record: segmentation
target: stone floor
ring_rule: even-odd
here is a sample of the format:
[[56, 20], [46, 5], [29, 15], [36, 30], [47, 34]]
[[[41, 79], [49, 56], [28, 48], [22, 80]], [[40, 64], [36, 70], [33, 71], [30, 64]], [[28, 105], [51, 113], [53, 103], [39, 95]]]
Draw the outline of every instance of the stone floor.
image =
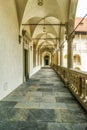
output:
[[8, 96], [1, 101], [0, 104], [0, 130], [87, 130], [87, 114], [75, 99], [71, 93], [69, 92], [67, 88], [61, 80], [59, 76], [50, 68], [42, 68], [40, 71], [33, 76], [32, 77], [29, 81], [23, 84]]

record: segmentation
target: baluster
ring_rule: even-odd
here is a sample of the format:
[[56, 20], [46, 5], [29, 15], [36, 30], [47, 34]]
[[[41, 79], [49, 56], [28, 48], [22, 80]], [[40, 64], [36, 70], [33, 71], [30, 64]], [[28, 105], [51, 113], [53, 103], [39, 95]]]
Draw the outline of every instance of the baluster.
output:
[[84, 101], [86, 104], [87, 100], [87, 79], [85, 77], [85, 87], [84, 94], [85, 98]]
[[82, 80], [81, 76], [78, 76], [78, 95], [81, 96], [82, 94]]
[[85, 81], [83, 77], [82, 78], [82, 92], [81, 99], [85, 98], [84, 97], [84, 93], [85, 95], [84, 91], [85, 93]]

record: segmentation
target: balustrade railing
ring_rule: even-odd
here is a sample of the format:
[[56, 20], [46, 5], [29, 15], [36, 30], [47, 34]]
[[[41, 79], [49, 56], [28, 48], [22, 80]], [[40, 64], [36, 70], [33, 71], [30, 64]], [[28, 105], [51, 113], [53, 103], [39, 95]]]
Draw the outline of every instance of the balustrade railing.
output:
[[52, 66], [57, 73], [58, 73], [65, 83], [70, 90], [77, 99], [85, 109], [87, 112], [87, 73], [83, 72], [73, 69], [67, 69], [67, 68], [54, 65]]

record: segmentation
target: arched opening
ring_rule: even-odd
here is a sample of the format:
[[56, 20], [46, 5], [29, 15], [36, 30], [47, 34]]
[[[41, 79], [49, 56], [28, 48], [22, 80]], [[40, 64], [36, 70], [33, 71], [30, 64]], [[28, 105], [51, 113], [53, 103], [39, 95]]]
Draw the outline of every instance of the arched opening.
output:
[[47, 65], [49, 65], [49, 56], [45, 56], [44, 59], [44, 63], [45, 67]]
[[75, 54], [73, 58], [75, 58], [73, 60], [75, 61], [73, 62], [79, 65], [81, 65], [81, 58], [79, 54]]
[[80, 68], [79, 67], [75, 67], [76, 70], [80, 70]]
[[67, 54], [65, 54], [64, 57], [64, 66], [68, 67], [67, 66]]

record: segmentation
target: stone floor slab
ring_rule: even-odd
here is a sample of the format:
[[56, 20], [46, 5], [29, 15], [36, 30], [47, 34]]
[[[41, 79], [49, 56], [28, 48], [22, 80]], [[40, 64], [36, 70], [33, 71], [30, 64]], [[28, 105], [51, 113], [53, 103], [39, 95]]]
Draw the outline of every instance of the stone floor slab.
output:
[[0, 130], [87, 130], [87, 114], [73, 96], [65, 85], [61, 79], [55, 72], [55, 71], [48, 67], [44, 67], [29, 79], [30, 80], [21, 85], [14, 91], [5, 98], [0, 102]]

